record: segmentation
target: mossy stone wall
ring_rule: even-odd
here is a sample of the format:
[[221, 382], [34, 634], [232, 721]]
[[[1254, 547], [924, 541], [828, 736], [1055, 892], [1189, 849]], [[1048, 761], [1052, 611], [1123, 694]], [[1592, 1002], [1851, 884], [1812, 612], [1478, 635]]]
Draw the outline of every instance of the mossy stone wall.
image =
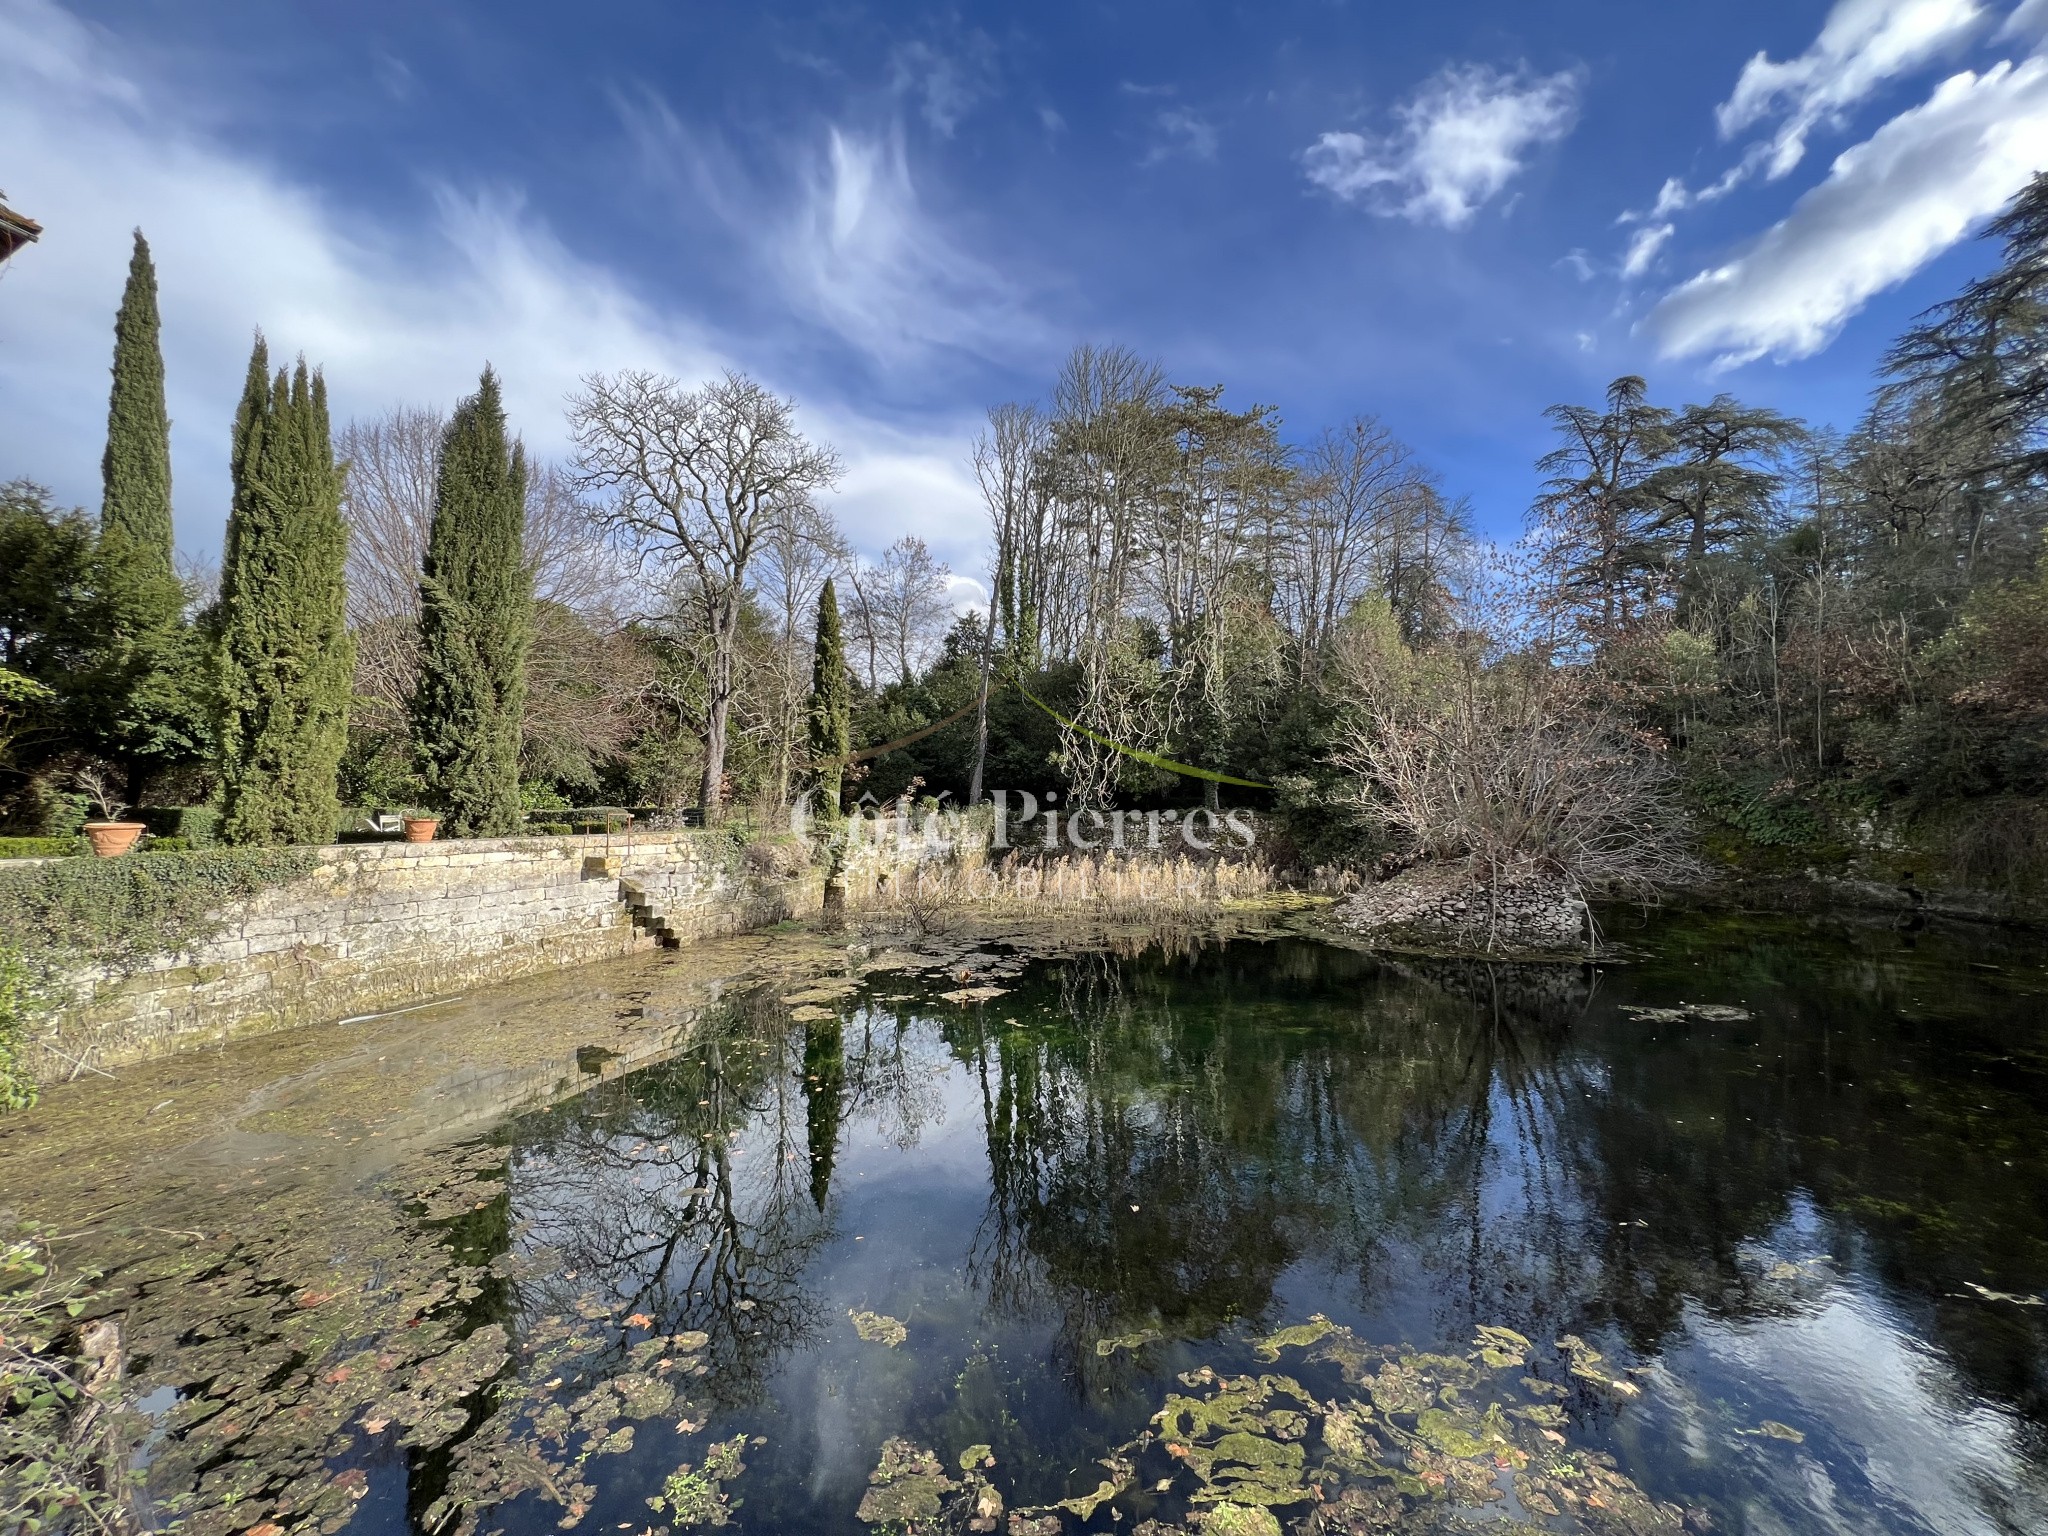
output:
[[[391, 1009], [518, 977], [628, 954], [657, 944], [654, 934], [636, 925], [621, 895], [624, 882], [659, 892], [664, 928], [684, 940], [732, 933], [816, 911], [822, 898], [822, 877], [793, 838], [766, 858], [722, 830], [680, 832], [333, 846], [320, 849], [312, 872], [232, 904], [214, 935], [183, 952], [154, 956], [136, 967], [79, 974], [73, 999], [33, 1066], [45, 1083], [64, 1080], [85, 1065], [105, 1068], [221, 1042], [235, 1036]], [[916, 849], [890, 855], [871, 851], [867, 860], [920, 859]]]

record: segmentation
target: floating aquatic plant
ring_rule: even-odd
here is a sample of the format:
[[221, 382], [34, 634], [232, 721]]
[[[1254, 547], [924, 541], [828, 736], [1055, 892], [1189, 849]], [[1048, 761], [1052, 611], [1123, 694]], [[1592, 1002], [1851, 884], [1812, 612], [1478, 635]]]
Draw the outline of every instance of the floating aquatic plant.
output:
[[864, 1309], [850, 1309], [848, 1314], [859, 1337], [867, 1342], [880, 1343], [891, 1349], [904, 1343], [907, 1337], [907, 1327], [902, 1321], [888, 1315]]

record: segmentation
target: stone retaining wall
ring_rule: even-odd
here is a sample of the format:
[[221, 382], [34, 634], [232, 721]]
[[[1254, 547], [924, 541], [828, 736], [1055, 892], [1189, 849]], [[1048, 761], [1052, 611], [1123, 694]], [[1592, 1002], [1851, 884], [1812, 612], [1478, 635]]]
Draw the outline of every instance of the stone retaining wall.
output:
[[[249, 1033], [378, 1012], [534, 973], [619, 956], [663, 942], [733, 933], [817, 910], [823, 877], [808, 864], [803, 845], [789, 836], [746, 844], [725, 831], [674, 832], [324, 847], [313, 873], [238, 903], [212, 938], [185, 953], [159, 956], [138, 971], [80, 975], [74, 1003], [61, 1014], [33, 1064], [44, 1081], [60, 1081], [80, 1070], [151, 1058]], [[862, 860], [871, 878], [885, 878], [892, 863], [929, 856], [908, 847], [868, 850]], [[652, 894], [660, 921], [636, 920], [625, 899], [627, 885]]]

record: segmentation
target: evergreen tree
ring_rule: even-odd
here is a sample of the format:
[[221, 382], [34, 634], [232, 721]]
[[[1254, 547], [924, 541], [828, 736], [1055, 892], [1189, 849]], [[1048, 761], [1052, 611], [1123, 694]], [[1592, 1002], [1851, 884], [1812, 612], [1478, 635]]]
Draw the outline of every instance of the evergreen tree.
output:
[[103, 499], [101, 526], [103, 538], [125, 542], [139, 555], [158, 565], [166, 578], [172, 576], [173, 536], [169, 434], [155, 272], [146, 240], [138, 228], [123, 296], [116, 320], [107, 438], [103, 459]]
[[804, 1051], [807, 1145], [810, 1162], [810, 1190], [816, 1209], [823, 1212], [827, 1204], [844, 1106], [846, 1083], [843, 1022], [836, 1016], [824, 1022], [805, 1025]]
[[146, 239], [137, 229], [126, 286], [116, 318], [95, 587], [103, 606], [102, 679], [94, 694], [101, 719], [95, 750], [121, 760], [128, 770], [128, 796], [140, 801], [153, 774], [206, 757], [207, 729], [202, 650], [183, 618], [186, 593], [174, 570], [170, 455], [155, 271]]
[[225, 547], [219, 608], [218, 759], [224, 795], [221, 835], [231, 843], [328, 843], [337, 829], [336, 772], [345, 743], [354, 647], [346, 626], [344, 568], [347, 535], [340, 514], [342, 475], [333, 458], [324, 380], [301, 360], [289, 378], [282, 368], [269, 380], [267, 348], [257, 337], [231, 441], [233, 496]]
[[820, 813], [830, 820], [840, 813], [845, 758], [851, 749], [851, 685], [844, 654], [842, 629], [834, 581], [828, 577], [820, 592], [814, 647], [813, 679], [809, 715], [808, 744], [819, 778]]
[[509, 443], [497, 378], [487, 366], [476, 393], [459, 404], [443, 441], [433, 515], [421, 578], [420, 669], [411, 709], [414, 740], [421, 773], [456, 836], [501, 836], [517, 831], [521, 823], [519, 758], [532, 620], [531, 580], [523, 550], [526, 469], [522, 449]]

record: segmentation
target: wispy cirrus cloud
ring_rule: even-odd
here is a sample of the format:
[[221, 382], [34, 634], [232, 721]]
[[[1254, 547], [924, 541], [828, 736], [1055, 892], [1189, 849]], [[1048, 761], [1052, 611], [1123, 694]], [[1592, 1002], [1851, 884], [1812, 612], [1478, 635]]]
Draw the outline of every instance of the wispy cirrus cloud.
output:
[[1675, 226], [1667, 221], [1639, 228], [1632, 237], [1623, 259], [1621, 273], [1624, 280], [1633, 280], [1648, 271], [1675, 233]]
[[1215, 160], [1219, 145], [1219, 134], [1215, 126], [1197, 112], [1185, 107], [1175, 107], [1159, 111], [1152, 120], [1154, 139], [1140, 163], [1148, 166], [1176, 157], [1204, 161]]
[[890, 61], [891, 89], [897, 95], [915, 102], [920, 116], [934, 132], [949, 139], [973, 109], [996, 94], [999, 82], [998, 51], [991, 37], [977, 29], [965, 29], [943, 39], [916, 39], [894, 48]]
[[1581, 80], [1576, 71], [1540, 76], [1524, 68], [1508, 71], [1471, 64], [1446, 67], [1394, 110], [1398, 126], [1384, 135], [1341, 131], [1326, 132], [1303, 153], [1309, 180], [1343, 201], [1360, 203], [1377, 213], [1459, 229], [1522, 170], [1533, 151], [1566, 137], [1576, 120]]
[[1802, 196], [1788, 214], [1732, 260], [1700, 273], [1663, 297], [1644, 322], [1666, 357], [1712, 354], [1725, 367], [1768, 355], [1790, 360], [1818, 353], [1870, 298], [1904, 280], [2006, 204], [2048, 161], [2048, 60], [2035, 57], [1976, 73], [1963, 71], [1942, 82], [1927, 101], [1898, 115], [1835, 160], [1825, 180]]
[[742, 161], [719, 135], [684, 123], [659, 95], [646, 90], [614, 98], [646, 176], [676, 193], [676, 214], [686, 227], [708, 216], [717, 228], [693, 232], [727, 241], [756, 269], [771, 277], [792, 309], [882, 369], [901, 369], [947, 351], [1005, 360], [1044, 344], [1045, 331], [1020, 285], [962, 242], [925, 204], [917, 187], [901, 127], [828, 126], [814, 139], [776, 146], [766, 167]]
[[[0, 467], [50, 484], [64, 500], [96, 504], [114, 314], [136, 225], [149, 234], [159, 274], [180, 545], [195, 554], [216, 551], [227, 504], [227, 431], [256, 326], [284, 358], [300, 351], [325, 368], [338, 418], [373, 414], [395, 403], [449, 402], [470, 389], [486, 360], [500, 372], [514, 424], [539, 455], [567, 451], [562, 404], [584, 373], [639, 366], [694, 380], [737, 366], [786, 391], [779, 356], [725, 330], [713, 311], [654, 296], [631, 276], [567, 245], [514, 186], [426, 187], [419, 215], [387, 224], [332, 201], [213, 127], [225, 117], [220, 101], [194, 102], [111, 36], [44, 0], [13, 0], [0, 10], [0, 127], [10, 199], [46, 225], [43, 240], [11, 262], [0, 292]], [[784, 242], [815, 241], [827, 251], [810, 270], [793, 254], [777, 273], [856, 334], [879, 325], [884, 345], [926, 333], [904, 290], [872, 272], [894, 260], [953, 283], [952, 303], [984, 291], [955, 255], [911, 249], [932, 232], [910, 216], [900, 155], [850, 142], [825, 155], [780, 214]], [[943, 415], [879, 421], [863, 400], [811, 389], [798, 397], [804, 427], [837, 445], [849, 464], [840, 507], [857, 541], [876, 549], [908, 530], [959, 563], [974, 557], [977, 501], [964, 464], [972, 423]], [[846, 315], [871, 297], [895, 307], [878, 320]]]

